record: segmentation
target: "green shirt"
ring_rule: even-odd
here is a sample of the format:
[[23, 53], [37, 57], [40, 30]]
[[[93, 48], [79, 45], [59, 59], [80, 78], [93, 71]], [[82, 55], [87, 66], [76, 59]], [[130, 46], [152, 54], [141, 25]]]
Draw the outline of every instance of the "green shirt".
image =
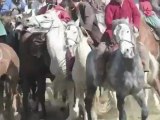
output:
[[0, 36], [7, 35], [6, 31], [3, 24], [2, 23], [1, 19], [0, 22]]

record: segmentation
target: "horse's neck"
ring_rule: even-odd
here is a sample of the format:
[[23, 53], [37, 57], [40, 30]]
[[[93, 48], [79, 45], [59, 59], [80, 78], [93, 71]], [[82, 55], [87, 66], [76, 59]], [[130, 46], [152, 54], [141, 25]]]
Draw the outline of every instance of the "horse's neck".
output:
[[57, 63], [53, 63], [57, 65], [63, 70], [64, 69], [65, 69], [66, 64], [65, 60], [65, 56], [66, 52], [65, 45], [64, 30], [63, 26], [60, 26], [60, 28], [54, 28], [46, 35], [48, 36], [47, 45], [48, 51], [52, 60]]
[[124, 66], [127, 71], [135, 71], [137, 69], [137, 65], [139, 69], [140, 66], [139, 65], [140, 61], [139, 63], [140, 59], [140, 57], [138, 53], [138, 51], [136, 51], [135, 56], [131, 59], [125, 58], [122, 56], [121, 55], [123, 62]]
[[88, 44], [87, 40], [88, 38], [87, 37], [83, 37], [80, 42], [78, 47], [77, 50], [78, 51], [76, 55], [76, 59], [78, 59], [78, 62], [79, 60], [82, 65], [86, 65], [86, 60], [88, 55], [91, 50], [90, 46]]

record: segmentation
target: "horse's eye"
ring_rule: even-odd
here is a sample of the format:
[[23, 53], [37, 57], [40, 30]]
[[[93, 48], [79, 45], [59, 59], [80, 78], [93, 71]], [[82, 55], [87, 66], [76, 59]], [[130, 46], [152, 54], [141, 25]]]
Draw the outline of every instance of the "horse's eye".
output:
[[68, 27], [67, 30], [70, 30], [70, 27]]
[[126, 32], [129, 33], [129, 31]]
[[44, 16], [44, 18], [47, 18], [47, 16]]

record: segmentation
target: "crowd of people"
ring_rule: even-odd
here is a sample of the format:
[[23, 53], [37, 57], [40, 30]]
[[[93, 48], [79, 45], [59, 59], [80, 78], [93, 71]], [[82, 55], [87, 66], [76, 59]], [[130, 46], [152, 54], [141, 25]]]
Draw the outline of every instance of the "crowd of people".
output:
[[[106, 35], [110, 37], [107, 38], [111, 38], [111, 33], [112, 20], [121, 18], [125, 17], [124, 18], [128, 17], [130, 22], [134, 24], [135, 28], [134, 26], [135, 31], [138, 31], [140, 22], [140, 13], [137, 8], [135, 4], [134, 0], [111, 0], [105, 7], [105, 1], [99, 0], [72, 0], [75, 5], [75, 6], [79, 5], [81, 10], [82, 7], [84, 9], [80, 12], [86, 15], [82, 15], [82, 20], [84, 16], [85, 17], [86, 17], [85, 21], [83, 20], [83, 22], [85, 27], [87, 26], [86, 30], [90, 33], [91, 37], [94, 38], [95, 45], [97, 46], [101, 40], [101, 37], [98, 33], [95, 37], [94, 34], [97, 28], [94, 29], [94, 25], [96, 20], [96, 15], [95, 17], [96, 12], [93, 10], [104, 10], [105, 14], [105, 21], [107, 28], [106, 33], [108, 34], [104, 34], [106, 39]], [[147, 23], [154, 27], [159, 28], [160, 26], [160, 20], [159, 18], [153, 10], [150, 0], [139, 0], [138, 9], [139, 7], [144, 16]], [[56, 9], [61, 10], [65, 9], [64, 7], [66, 6], [64, 0], [34, 0], [36, 1], [32, 1], [31, 8], [34, 13], [35, 14], [39, 15], [40, 14], [44, 14], [47, 10], [51, 8], [53, 4], [57, 4], [61, 5], [55, 8]], [[0, 14], [3, 15], [8, 12], [16, 8], [17, 9], [23, 12], [27, 10], [28, 8], [28, 1], [24, 0], [16, 0], [18, 1], [12, 0], [1, 0], [0, 3]], [[64, 15], [66, 18], [66, 12], [63, 12]], [[103, 40], [105, 38], [103, 37], [102, 37]]]
[[[127, 18], [129, 19], [129, 22], [133, 24], [134, 32], [138, 33], [140, 25], [141, 15], [143, 16], [147, 23], [157, 30], [159, 30], [159, 31], [156, 31], [158, 36], [160, 36], [160, 24], [160, 19], [153, 10], [152, 5], [150, 0], [139, 0], [137, 5], [136, 6], [137, 1], [131, 0], [111, 0], [106, 6], [106, 1], [98, 0], [71, 0], [73, 5], [77, 8], [79, 8], [80, 14], [81, 16], [80, 25], [84, 27], [91, 37], [93, 41], [93, 43], [90, 40], [90, 43], [94, 44], [97, 48], [97, 62], [101, 56], [108, 50], [105, 48], [112, 45], [116, 42], [111, 38], [113, 38], [112, 31], [112, 21], [116, 19]], [[32, 15], [38, 15], [43, 14], [49, 9], [53, 8], [53, 4], [54, 6], [55, 4], [54, 9], [58, 11], [60, 11], [59, 17], [62, 21], [67, 22], [74, 18], [67, 10], [67, 5], [65, 1], [66, 0], [34, 0], [36, 1], [32, 1], [31, 7], [32, 11]], [[28, 1], [22, 0], [14, 1], [16, 0], [4, 0], [6, 1], [1, 0], [0, 3], [0, 14], [3, 15], [8, 12], [14, 10], [12, 9], [17, 9], [23, 12], [23, 11], [27, 11], [28, 7]], [[105, 15], [104, 20], [107, 27], [106, 31], [103, 33], [101, 33], [98, 27], [97, 23], [96, 14], [99, 10], [104, 12]], [[7, 34], [7, 33], [1, 21], [0, 22], [0, 35], [2, 39], [4, 39]], [[103, 64], [99, 65], [100, 66], [104, 66], [103, 62], [100, 62]]]

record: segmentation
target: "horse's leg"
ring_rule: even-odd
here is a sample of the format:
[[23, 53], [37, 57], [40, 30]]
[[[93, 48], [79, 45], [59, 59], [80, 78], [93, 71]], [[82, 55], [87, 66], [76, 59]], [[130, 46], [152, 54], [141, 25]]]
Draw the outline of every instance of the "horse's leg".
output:
[[45, 76], [41, 76], [38, 80], [37, 84], [38, 86], [37, 95], [38, 93], [38, 98], [42, 108], [42, 113], [40, 117], [43, 118], [47, 117], [46, 116], [46, 112], [45, 103], [45, 97], [46, 83]]
[[36, 91], [37, 93], [36, 89], [37, 89], [36, 81], [32, 78], [30, 85], [31, 86], [30, 93], [30, 101], [31, 107], [33, 111], [37, 112], [38, 110], [39, 101], [38, 100], [37, 95]]
[[32, 94], [32, 98], [35, 102], [36, 100], [36, 89], [37, 85], [36, 87], [36, 81], [33, 81], [32, 85], [31, 86]]
[[153, 85], [153, 86], [157, 92], [160, 97], [160, 80], [158, 79], [156, 79], [152, 82], [154, 82]]
[[154, 92], [156, 91], [153, 89], [151, 89], [151, 90], [153, 97], [155, 105], [159, 111], [160, 109], [160, 102], [158, 98], [159, 98], [158, 94]]
[[11, 85], [12, 83], [8, 77], [6, 77], [5, 82], [5, 88], [6, 98], [5, 103], [6, 101], [6, 107], [5, 105], [6, 109], [6, 113], [7, 112], [6, 116], [7, 120], [11, 120], [14, 119], [12, 108], [12, 100], [11, 100], [13, 96], [12, 95], [11, 90], [12, 92], [11, 87]]
[[116, 94], [117, 100], [117, 106], [119, 113], [119, 120], [126, 120], [127, 118], [126, 117], [126, 113], [124, 108], [125, 100], [124, 102], [125, 97], [120, 95]]
[[30, 89], [29, 87], [29, 83], [28, 79], [24, 78], [21, 79], [23, 80], [22, 84], [23, 98], [23, 111], [22, 120], [27, 120], [28, 118], [29, 112], [28, 101], [28, 97]]
[[[145, 102], [147, 106], [148, 104], [149, 92], [149, 90], [147, 89], [145, 89]], [[148, 76], [148, 72], [144, 72], [144, 79], [146, 86], [147, 84]]]
[[75, 116], [75, 112], [73, 108], [74, 104], [74, 100], [75, 94], [74, 95], [75, 91], [74, 86], [73, 88], [69, 89], [71, 88], [67, 89], [68, 100], [69, 104], [69, 115], [67, 119], [65, 120], [73, 120]]
[[140, 106], [142, 110], [141, 112], [142, 120], [146, 120], [148, 116], [148, 109], [146, 103], [145, 105], [145, 101], [144, 97], [145, 97], [143, 89], [141, 91], [135, 95], [133, 95], [135, 99], [138, 103]]
[[21, 116], [20, 114], [22, 106], [22, 97], [18, 88], [19, 86], [18, 87], [19, 77], [19, 73], [17, 72], [13, 74], [15, 75], [11, 77], [11, 83], [12, 97], [13, 95], [12, 100], [12, 107], [14, 111], [13, 110], [14, 116], [14, 117], [16, 120], [20, 120]]
[[84, 116], [84, 120], [88, 120], [87, 112], [85, 106], [84, 97], [80, 99], [80, 104], [82, 107], [83, 112]]
[[4, 109], [3, 103], [4, 101], [3, 102], [4, 97], [3, 99], [4, 86], [4, 82], [1, 78], [0, 81], [0, 115]]
[[93, 101], [96, 91], [96, 87], [94, 86], [90, 87], [88, 87], [87, 90], [87, 92], [85, 100], [85, 105], [88, 115], [88, 120], [94, 120], [93, 116], [92, 115], [92, 107]]
[[83, 91], [80, 86], [81, 83], [80, 83], [76, 81], [75, 82], [75, 95], [76, 99], [75, 100], [75, 104], [73, 109], [76, 114], [76, 118], [79, 117], [79, 112], [80, 112], [79, 108], [80, 100], [82, 96], [81, 94]]

